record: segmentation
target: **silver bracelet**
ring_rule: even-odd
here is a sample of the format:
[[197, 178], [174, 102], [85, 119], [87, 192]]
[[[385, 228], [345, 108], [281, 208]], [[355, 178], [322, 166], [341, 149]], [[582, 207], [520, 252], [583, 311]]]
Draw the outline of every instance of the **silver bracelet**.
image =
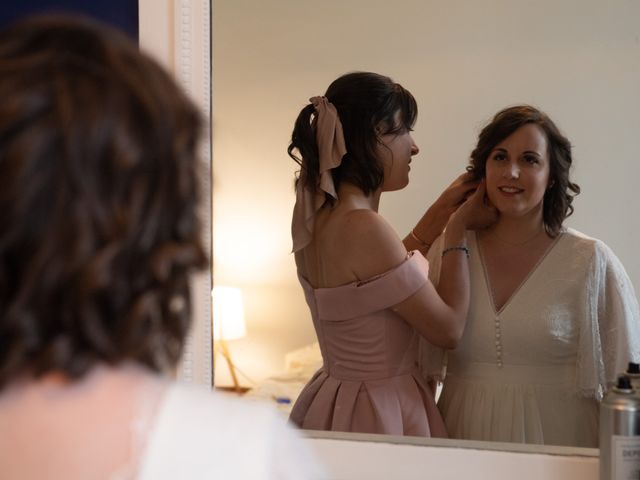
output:
[[466, 246], [462, 245], [457, 245], [459, 246], [454, 246], [444, 249], [442, 253], [442, 258], [446, 254], [452, 251], [463, 251], [468, 259], [470, 256], [470, 252], [468, 248]]

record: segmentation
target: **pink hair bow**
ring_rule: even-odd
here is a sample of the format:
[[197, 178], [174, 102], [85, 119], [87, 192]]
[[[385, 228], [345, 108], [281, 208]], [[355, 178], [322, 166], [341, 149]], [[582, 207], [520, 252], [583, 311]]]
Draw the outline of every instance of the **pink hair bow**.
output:
[[314, 106], [316, 113], [315, 125], [316, 129], [316, 138], [319, 154], [319, 181], [313, 190], [304, 186], [304, 181], [298, 181], [296, 188], [296, 201], [293, 212], [292, 225], [293, 252], [297, 252], [312, 242], [315, 217], [317, 211], [321, 209], [327, 200], [327, 194], [337, 200], [337, 195], [331, 174], [331, 170], [339, 166], [346, 151], [343, 129], [335, 106], [328, 101], [326, 97], [321, 97], [313, 97], [309, 100]]

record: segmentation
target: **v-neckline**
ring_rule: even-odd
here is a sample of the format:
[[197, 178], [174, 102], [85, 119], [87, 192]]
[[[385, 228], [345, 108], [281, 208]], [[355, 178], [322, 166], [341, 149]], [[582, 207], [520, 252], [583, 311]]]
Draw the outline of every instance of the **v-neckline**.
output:
[[476, 246], [479, 256], [481, 267], [483, 271], [486, 289], [493, 313], [498, 318], [513, 301], [519, 292], [528, 281], [539, 268], [543, 262], [554, 248], [560, 239], [564, 234], [566, 230], [562, 230], [549, 246], [520, 283], [503, 304], [499, 310], [496, 307], [495, 298], [490, 279], [483, 252], [479, 242], [477, 231], [474, 232]]

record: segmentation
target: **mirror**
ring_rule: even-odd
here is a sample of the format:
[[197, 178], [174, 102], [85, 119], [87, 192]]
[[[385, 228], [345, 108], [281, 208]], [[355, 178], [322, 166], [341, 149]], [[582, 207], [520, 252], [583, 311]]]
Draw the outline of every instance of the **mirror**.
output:
[[[640, 267], [634, 247], [640, 237], [636, 195], [640, 164], [635, 157], [640, 149], [640, 96], [636, 95], [640, 79], [640, 25], [640, 3], [618, 0], [605, 4], [596, 0], [558, 2], [547, 0], [535, 2], [494, 0], [482, 2], [431, 0], [399, 0], [303, 1], [215, 0], [213, 12], [213, 173], [214, 283], [243, 289], [248, 336], [229, 345], [242, 383], [248, 385], [283, 371], [285, 354], [316, 341], [310, 316], [295, 274], [290, 235], [290, 217], [294, 201], [293, 178], [296, 165], [285, 153], [295, 118], [310, 96], [321, 95], [333, 79], [347, 71], [366, 70], [387, 74], [414, 93], [420, 107], [414, 137], [422, 152], [413, 160], [409, 187], [382, 196], [380, 211], [403, 237], [446, 185], [464, 169], [481, 127], [499, 109], [515, 103], [532, 103], [548, 113], [574, 145], [573, 179], [583, 188], [567, 225], [606, 242], [621, 260], [640, 294]], [[225, 362], [216, 362], [216, 384], [229, 382]]]

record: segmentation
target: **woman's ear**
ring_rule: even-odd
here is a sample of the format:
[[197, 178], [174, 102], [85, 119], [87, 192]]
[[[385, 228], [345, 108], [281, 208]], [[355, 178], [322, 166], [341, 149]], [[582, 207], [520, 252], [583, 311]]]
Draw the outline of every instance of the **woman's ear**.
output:
[[464, 169], [474, 177], [471, 178], [475, 178], [477, 180], [482, 180], [486, 178], [486, 167], [482, 169], [478, 176], [477, 172], [476, 174], [476, 170], [473, 165], [467, 165]]

